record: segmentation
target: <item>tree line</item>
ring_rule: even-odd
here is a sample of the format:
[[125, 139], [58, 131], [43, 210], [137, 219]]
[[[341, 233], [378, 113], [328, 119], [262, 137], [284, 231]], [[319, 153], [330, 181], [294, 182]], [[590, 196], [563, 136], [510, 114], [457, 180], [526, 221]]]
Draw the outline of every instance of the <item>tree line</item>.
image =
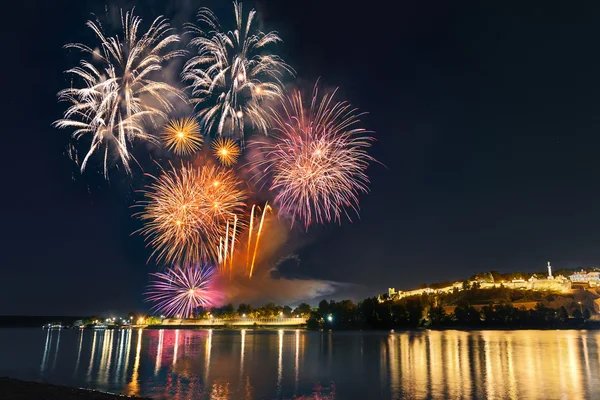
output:
[[[501, 287], [490, 289], [482, 289], [473, 284], [469, 289], [440, 294], [425, 294], [397, 299], [390, 299], [385, 296], [371, 298], [355, 303], [350, 300], [336, 301], [321, 301], [317, 308], [313, 310], [308, 321], [308, 327], [315, 329], [405, 329], [428, 328], [502, 328], [506, 329], [519, 328], [548, 328], [579, 327], [592, 317], [593, 310], [576, 301], [573, 295], [546, 292], [518, 290]], [[513, 301], [536, 302], [535, 308], [527, 310]], [[563, 306], [551, 307], [547, 305], [555, 301], [561, 297]]]

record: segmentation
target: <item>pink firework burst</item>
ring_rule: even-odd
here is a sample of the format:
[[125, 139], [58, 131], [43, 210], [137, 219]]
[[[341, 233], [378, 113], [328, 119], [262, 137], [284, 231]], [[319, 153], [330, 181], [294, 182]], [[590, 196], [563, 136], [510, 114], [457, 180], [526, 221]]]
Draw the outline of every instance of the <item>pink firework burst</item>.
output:
[[252, 143], [258, 150], [251, 164], [259, 179], [270, 178], [270, 190], [276, 191], [275, 204], [281, 213], [291, 216], [293, 225], [296, 220], [301, 220], [306, 229], [312, 222], [322, 223], [333, 221], [341, 222], [343, 215], [350, 219], [350, 209], [358, 214], [359, 194], [368, 192], [369, 179], [365, 172], [370, 162], [375, 160], [366, 152], [374, 139], [366, 130], [357, 126], [361, 114], [346, 101], [333, 101], [336, 91], [320, 96], [317, 82], [308, 105], [304, 100], [301, 93], [297, 90], [284, 100], [278, 109], [273, 110], [273, 134], [271, 138], [260, 139]]
[[150, 273], [155, 279], [149, 284], [148, 288], [146, 301], [157, 303], [151, 309], [167, 316], [172, 317], [178, 316], [183, 318], [187, 318], [191, 316], [194, 310], [201, 306], [206, 307], [214, 304], [215, 300], [215, 293], [212, 287], [214, 272], [214, 268], [207, 264], [202, 265], [191, 265], [184, 267], [177, 266], [172, 268], [167, 268], [164, 272]]

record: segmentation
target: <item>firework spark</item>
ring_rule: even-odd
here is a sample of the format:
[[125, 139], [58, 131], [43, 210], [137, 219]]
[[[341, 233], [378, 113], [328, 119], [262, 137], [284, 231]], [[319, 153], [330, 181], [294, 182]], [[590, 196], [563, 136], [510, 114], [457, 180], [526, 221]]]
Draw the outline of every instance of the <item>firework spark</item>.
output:
[[145, 223], [139, 232], [145, 236], [157, 259], [174, 264], [189, 264], [207, 260], [216, 261], [219, 256], [218, 244], [221, 237], [225, 235], [228, 222], [232, 217], [243, 212], [245, 193], [240, 187], [241, 183], [231, 171], [219, 167], [209, 166], [194, 167], [190, 165], [183, 165], [178, 169], [173, 168], [157, 178], [150, 176], [155, 181], [143, 191], [145, 199], [137, 204], [144, 210], [136, 215]]
[[192, 316], [192, 314], [199, 306], [206, 307], [215, 304], [215, 294], [212, 288], [212, 282], [214, 274], [214, 268], [206, 264], [203, 265], [192, 265], [185, 267], [179, 267], [169, 268], [164, 272], [150, 273], [155, 279], [149, 284], [148, 288], [146, 301], [157, 303], [151, 308], [154, 310], [169, 317], [178, 316], [185, 318]]
[[322, 223], [332, 221], [340, 222], [343, 215], [350, 219], [349, 208], [358, 214], [359, 194], [368, 192], [368, 178], [365, 172], [370, 162], [375, 160], [366, 152], [374, 139], [365, 130], [356, 126], [361, 115], [345, 101], [338, 102], [334, 101], [335, 92], [319, 96], [317, 83], [307, 110], [300, 91], [295, 91], [282, 102], [281, 108], [273, 111], [274, 134], [272, 140], [263, 139], [254, 142], [257, 148], [258, 155], [253, 162], [253, 167], [261, 177], [269, 176], [272, 182], [270, 188], [277, 192], [274, 202], [281, 214], [291, 216], [292, 226], [296, 220], [302, 221], [306, 229], [313, 222]]
[[200, 133], [200, 126], [194, 117], [187, 117], [185, 118], [177, 119], [168, 121], [162, 135], [162, 139], [165, 146], [176, 154], [181, 155], [186, 155], [194, 153], [200, 149], [204, 139]]
[[[253, 255], [252, 260], [252, 262], [250, 266], [249, 278], [252, 278], [255, 262], [259, 246], [259, 243], [263, 227], [264, 219], [267, 211], [271, 210], [271, 207], [267, 204], [269, 203], [265, 203], [263, 210], [256, 237]], [[248, 247], [250, 248], [250, 240], [249, 243]], [[249, 240], [251, 238], [250, 234], [249, 236]]]
[[222, 166], [229, 167], [235, 164], [241, 152], [240, 148], [235, 141], [229, 138], [225, 138], [219, 137], [213, 141], [212, 146], [213, 152], [215, 157], [220, 163]]
[[66, 111], [63, 118], [53, 124], [59, 128], [75, 128], [72, 135], [75, 140], [90, 136], [90, 146], [79, 168], [83, 171], [92, 155], [99, 151], [103, 153], [104, 161], [104, 176], [108, 175], [108, 158], [114, 151], [127, 172], [131, 172], [129, 164], [133, 157], [130, 153], [130, 147], [135, 139], [157, 143], [157, 139], [145, 132], [144, 122], [155, 122], [157, 117], [166, 118], [165, 112], [173, 110], [173, 98], [185, 99], [183, 93], [167, 83], [153, 79], [162, 69], [165, 62], [184, 53], [180, 51], [167, 51], [168, 47], [179, 40], [179, 36], [172, 33], [167, 19], [160, 17], [154, 20], [147, 32], [139, 36], [138, 32], [141, 19], [128, 12], [121, 16], [123, 37], [108, 37], [99, 21], [88, 21], [87, 26], [91, 28], [99, 41], [99, 46], [90, 47], [80, 43], [68, 44], [64, 47], [77, 49], [90, 56], [91, 61], [82, 60], [79, 66], [65, 71], [83, 83], [82, 87], [73, 87], [62, 90], [58, 93], [59, 100], [68, 102], [72, 104]]
[[254, 128], [266, 134], [268, 126], [268, 117], [262, 104], [268, 100], [279, 99], [284, 91], [281, 79], [286, 72], [293, 76], [293, 70], [279, 57], [268, 52], [267, 47], [282, 41], [276, 32], [265, 33], [254, 29], [256, 11], [250, 10], [245, 22], [241, 3], [234, 2], [235, 21], [236, 25], [235, 30], [226, 32], [222, 29], [216, 16], [207, 8], [200, 8], [198, 15], [199, 26], [189, 25], [191, 32], [196, 35], [189, 43], [198, 49], [197, 54], [186, 62], [182, 76], [184, 80], [188, 81], [192, 90], [192, 102], [203, 104], [200, 114], [204, 128], [210, 133], [215, 132], [220, 135], [224, 133], [237, 134], [243, 140], [245, 119], [249, 121]]

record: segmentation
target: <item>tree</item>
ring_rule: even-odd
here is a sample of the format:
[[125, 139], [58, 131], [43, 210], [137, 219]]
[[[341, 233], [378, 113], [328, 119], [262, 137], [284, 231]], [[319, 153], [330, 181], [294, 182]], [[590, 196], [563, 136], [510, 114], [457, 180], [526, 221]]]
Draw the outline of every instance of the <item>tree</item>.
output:
[[567, 309], [563, 306], [558, 310], [558, 317], [562, 322], [566, 322], [568, 320], [569, 316]]
[[237, 312], [240, 315], [238, 316], [243, 316], [244, 314], [248, 316], [249, 315], [253, 312], [253, 307], [248, 304], [244, 303], [240, 303], [238, 307]]
[[302, 317], [309, 317], [311, 312], [311, 306], [305, 303], [301, 303], [293, 310], [293, 314], [294, 316], [298, 315]]
[[438, 326], [442, 325], [443, 322], [445, 322], [446, 316], [444, 308], [440, 306], [436, 307], [431, 307], [428, 314], [429, 319], [431, 326]]
[[234, 307], [232, 303], [230, 303], [222, 307], [221, 312], [224, 318], [233, 318], [235, 315]]
[[145, 324], [150, 325], [160, 325], [162, 324], [162, 320], [160, 317], [156, 316], [148, 316], [145, 320]]
[[318, 313], [322, 316], [327, 315], [325, 314], [329, 313], [329, 304], [326, 300], [322, 300], [318, 305]]
[[321, 317], [318, 313], [314, 312], [311, 312], [307, 321], [307, 328], [310, 329], [318, 329], [322, 327], [322, 321]]
[[264, 307], [264, 310], [266, 315], [264, 317], [268, 318], [272, 318], [278, 316], [282, 308], [281, 306], [276, 306], [273, 302], [269, 302], [271, 303], [267, 303]]
[[408, 318], [408, 322], [409, 326], [415, 328], [419, 326], [423, 317], [423, 306], [419, 297], [414, 296], [406, 299], [405, 307], [406, 307]]
[[457, 323], [470, 326], [475, 326], [480, 324], [481, 320], [481, 314], [474, 307], [470, 306], [464, 307], [456, 307], [454, 314]]
[[283, 316], [288, 318], [291, 317], [292, 317], [292, 308], [286, 305], [282, 308]]
[[360, 317], [363, 327], [368, 328], [377, 328], [377, 319], [375, 313], [376, 306], [378, 302], [376, 298], [368, 298], [364, 300], [359, 304], [359, 313]]

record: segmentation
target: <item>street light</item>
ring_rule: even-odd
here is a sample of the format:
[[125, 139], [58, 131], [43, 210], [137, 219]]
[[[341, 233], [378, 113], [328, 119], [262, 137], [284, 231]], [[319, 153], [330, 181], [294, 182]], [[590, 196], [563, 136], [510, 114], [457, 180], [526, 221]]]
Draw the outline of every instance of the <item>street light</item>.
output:
[[332, 322], [333, 318], [331, 314], [327, 316], [327, 318], [329, 322]]

